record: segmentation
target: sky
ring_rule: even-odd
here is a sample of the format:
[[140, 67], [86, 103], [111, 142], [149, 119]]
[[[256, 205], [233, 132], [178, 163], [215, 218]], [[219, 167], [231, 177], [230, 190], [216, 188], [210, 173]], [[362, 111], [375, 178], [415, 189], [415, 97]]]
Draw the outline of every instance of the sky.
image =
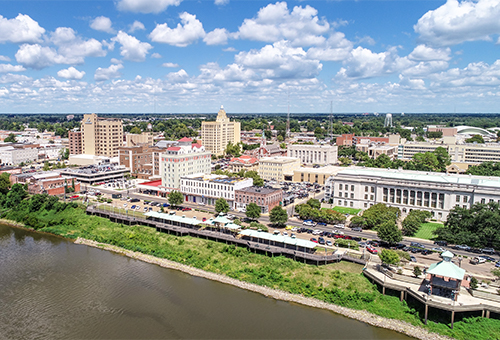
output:
[[500, 0], [457, 1], [409, 0], [377, 1], [367, 0], [268, 1], [236, 0], [112, 0], [107, 1], [47, 0], [0, 0], [0, 113], [216, 113], [222, 104], [228, 113], [338, 113], [386, 112], [459, 113], [500, 113]]

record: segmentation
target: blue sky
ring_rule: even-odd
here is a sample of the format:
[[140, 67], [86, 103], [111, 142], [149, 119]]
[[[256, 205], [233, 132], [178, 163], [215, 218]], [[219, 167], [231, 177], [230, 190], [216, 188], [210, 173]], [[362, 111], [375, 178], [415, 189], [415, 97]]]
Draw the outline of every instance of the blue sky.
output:
[[500, 0], [456, 1], [280, 1], [195, 0], [35, 1], [0, 1], [0, 113], [50, 112], [98, 112], [215, 113], [222, 104], [229, 113], [263, 113], [286, 112], [289, 99], [291, 113], [329, 112], [331, 101], [335, 112], [500, 112]]

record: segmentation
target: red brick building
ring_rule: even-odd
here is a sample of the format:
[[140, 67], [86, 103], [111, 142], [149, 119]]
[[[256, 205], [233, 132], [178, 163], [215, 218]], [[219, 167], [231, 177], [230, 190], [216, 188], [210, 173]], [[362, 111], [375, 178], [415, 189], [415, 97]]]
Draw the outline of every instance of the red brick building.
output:
[[165, 151], [165, 148], [160, 148], [146, 144], [139, 144], [139, 145], [128, 147], [121, 147], [118, 149], [119, 153], [119, 164], [124, 166], [130, 169], [130, 174], [140, 179], [150, 179], [156, 177], [160, 178], [160, 153]]
[[269, 213], [273, 208], [281, 203], [283, 198], [283, 193], [282, 189], [268, 188], [264, 188], [252, 186], [237, 190], [235, 190], [235, 208], [245, 208], [250, 203], [254, 203], [261, 207], [261, 213]]
[[80, 131], [68, 131], [69, 146], [70, 154], [73, 155], [79, 155], [83, 153], [82, 144], [82, 132]]
[[383, 143], [389, 143], [389, 137], [373, 137], [359, 136], [355, 136], [355, 134], [342, 134], [342, 136], [338, 137], [337, 136], [336, 143], [338, 146], [350, 146], [355, 145], [361, 140], [369, 140], [370, 142]]
[[74, 193], [80, 192], [80, 184], [75, 177], [61, 175], [57, 172], [49, 172], [44, 172], [20, 174], [11, 175], [10, 179], [12, 184], [18, 183], [23, 184], [28, 183], [28, 192], [31, 194], [39, 194], [46, 193], [49, 195], [64, 195], [66, 187], [71, 188], [74, 186]]

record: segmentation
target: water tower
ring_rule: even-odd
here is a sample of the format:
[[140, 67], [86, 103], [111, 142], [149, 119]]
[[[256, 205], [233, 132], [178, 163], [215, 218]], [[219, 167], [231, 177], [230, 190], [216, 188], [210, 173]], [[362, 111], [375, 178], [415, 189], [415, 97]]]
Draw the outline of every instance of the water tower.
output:
[[392, 127], [392, 115], [393, 114], [390, 113], [386, 114], [386, 115], [384, 123], [384, 127]]

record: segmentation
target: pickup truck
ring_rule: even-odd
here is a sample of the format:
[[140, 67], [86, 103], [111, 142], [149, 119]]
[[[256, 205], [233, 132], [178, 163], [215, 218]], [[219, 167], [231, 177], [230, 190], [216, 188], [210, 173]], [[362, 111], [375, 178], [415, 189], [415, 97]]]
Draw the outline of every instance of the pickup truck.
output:
[[481, 257], [475, 257], [470, 260], [470, 263], [475, 265], [485, 263], [486, 261], [486, 259]]

